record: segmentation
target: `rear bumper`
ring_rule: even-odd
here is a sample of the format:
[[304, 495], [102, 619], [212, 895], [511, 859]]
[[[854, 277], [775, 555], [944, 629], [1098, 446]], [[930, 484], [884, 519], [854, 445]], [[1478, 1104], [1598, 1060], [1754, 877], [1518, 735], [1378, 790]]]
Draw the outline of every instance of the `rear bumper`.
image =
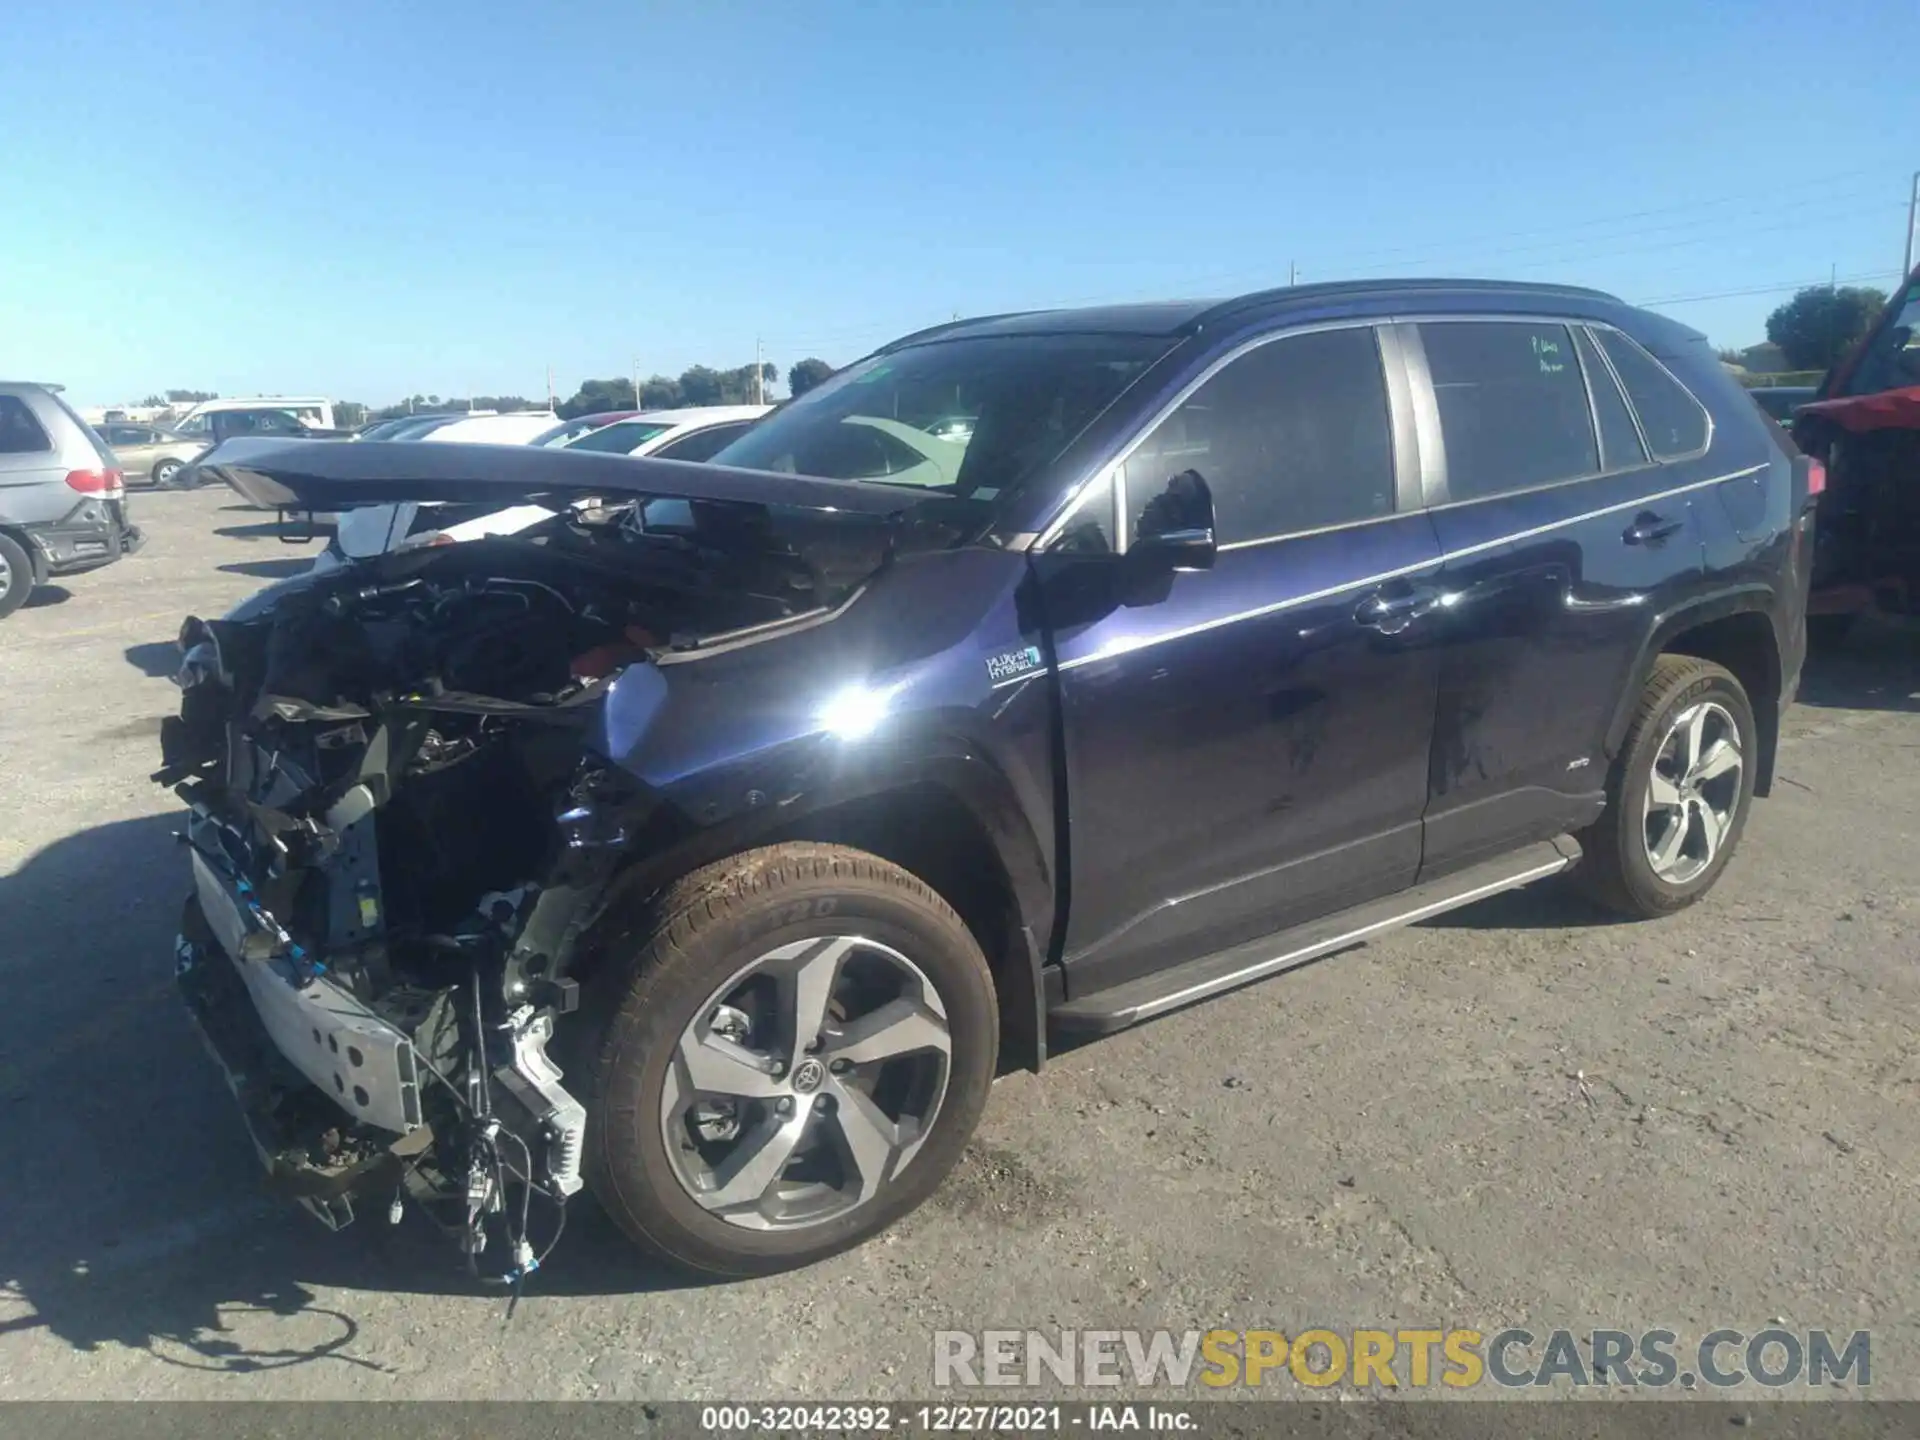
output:
[[45, 577], [72, 575], [101, 568], [141, 549], [147, 541], [143, 531], [127, 519], [124, 500], [88, 501], [60, 521], [25, 528], [37, 548], [37, 567]]

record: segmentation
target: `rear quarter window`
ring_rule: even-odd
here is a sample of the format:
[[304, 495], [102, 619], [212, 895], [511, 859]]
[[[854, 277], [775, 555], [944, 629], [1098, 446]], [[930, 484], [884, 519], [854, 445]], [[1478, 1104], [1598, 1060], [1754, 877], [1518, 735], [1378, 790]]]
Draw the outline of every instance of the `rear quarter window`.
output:
[[49, 452], [53, 448], [51, 438], [22, 398], [11, 395], [0, 395], [0, 454], [28, 454]]
[[1709, 417], [1704, 407], [1664, 366], [1632, 340], [1615, 330], [1597, 329], [1597, 337], [1618, 376], [1635, 411], [1654, 459], [1673, 460], [1697, 454], [1706, 448], [1710, 431]]

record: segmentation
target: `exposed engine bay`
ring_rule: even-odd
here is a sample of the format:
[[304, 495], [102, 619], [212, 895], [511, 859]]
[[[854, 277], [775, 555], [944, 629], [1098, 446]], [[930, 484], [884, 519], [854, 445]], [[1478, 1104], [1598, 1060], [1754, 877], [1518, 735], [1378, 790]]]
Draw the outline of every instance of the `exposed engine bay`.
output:
[[390, 554], [279, 586], [222, 620], [189, 619], [180, 631], [182, 712], [163, 727], [161, 780], [190, 805], [185, 834], [196, 878], [178, 942], [179, 981], [240, 1103], [273, 1183], [336, 1229], [371, 1202], [396, 1220], [411, 1202], [454, 1234], [480, 1278], [515, 1285], [537, 1267], [563, 1227], [566, 1200], [580, 1189], [585, 1111], [547, 1051], [558, 1024], [580, 1004], [575, 953], [605, 904], [631, 836], [657, 802], [588, 744], [602, 696], [623, 670], [820, 612], [844, 599], [877, 562], [872, 530], [857, 543], [843, 522], [804, 547], [754, 505], [676, 505], [679, 528], [649, 528], [647, 500], [606, 507], [579, 506], [521, 535]]

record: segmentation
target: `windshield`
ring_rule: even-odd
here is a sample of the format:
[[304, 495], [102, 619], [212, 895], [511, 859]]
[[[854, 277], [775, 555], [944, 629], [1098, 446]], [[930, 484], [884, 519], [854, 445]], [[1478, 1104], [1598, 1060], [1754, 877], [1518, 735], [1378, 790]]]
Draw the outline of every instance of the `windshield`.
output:
[[547, 447], [563, 445], [581, 435], [602, 427], [608, 422], [595, 418], [584, 417], [560, 422], [538, 435], [529, 443], [536, 446]]
[[566, 448], [615, 454], [628, 454], [644, 443], [666, 433], [672, 426], [665, 424], [637, 421], [615, 423], [590, 432], [566, 443]]
[[877, 356], [849, 368], [769, 416], [712, 457], [716, 464], [909, 486], [974, 501], [1000, 501], [1038, 476], [1082, 430], [1173, 343], [1169, 338], [1128, 335], [1013, 335], [936, 341]]

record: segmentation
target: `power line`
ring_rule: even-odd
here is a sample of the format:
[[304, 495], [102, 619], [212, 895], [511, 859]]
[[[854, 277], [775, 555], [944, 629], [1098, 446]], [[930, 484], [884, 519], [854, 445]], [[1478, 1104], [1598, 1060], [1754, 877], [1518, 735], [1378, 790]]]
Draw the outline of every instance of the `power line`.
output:
[[[1454, 263], [1446, 258], [1493, 240], [1559, 234], [1562, 238], [1463, 254], [1460, 263], [1471, 267], [1487, 260], [1570, 249], [1573, 251], [1504, 267], [1510, 271], [1593, 264], [1624, 257], [1655, 254], [1724, 240], [1731, 229], [1737, 238], [1781, 233], [1879, 214], [1886, 208], [1908, 209], [1908, 200], [1886, 201], [1841, 212], [1829, 208], [1834, 204], [1885, 192], [1879, 188], [1808, 198], [1802, 189], [1785, 209], [1769, 208], [1756, 215], [1698, 215], [1690, 219], [1609, 234], [1591, 234], [1595, 226], [1755, 201], [1759, 191], [1618, 214], [1606, 218], [1439, 244], [1345, 253], [1340, 260], [1308, 261], [1304, 267], [1315, 273], [1362, 276], [1389, 270], [1414, 271]], [[1038, 308], [1125, 303], [1181, 291], [1193, 292], [1262, 282], [1278, 286], [1278, 265], [1212, 276], [1202, 281], [1123, 295], [1089, 295], [1053, 300]], [[815, 339], [804, 345], [784, 347], [806, 352], [840, 348], [845, 340], [860, 340], [863, 351], [892, 337], [872, 324]], [[1617, 242], [1704, 228], [1706, 233], [1621, 249]], [[1830, 186], [1877, 172], [1861, 169], [1823, 177], [1817, 184]], [[1728, 298], [1741, 294], [1765, 294], [1798, 286], [1767, 286], [1701, 298]], [[1353, 263], [1369, 256], [1417, 256], [1364, 266]], [[1774, 224], [1753, 226], [1750, 221], [1777, 215], [1797, 216]], [[1688, 303], [1693, 297], [1683, 298], [1655, 303]], [[1886, 278], [1878, 273], [1858, 279]]]
[[1823, 281], [1817, 279], [1689, 295], [1661, 297], [1632, 302], [1644, 308], [1670, 306], [1722, 299], [1790, 292], [1808, 288], [1821, 288], [1831, 284], [1853, 284], [1900, 277], [1897, 270], [1865, 273]]

